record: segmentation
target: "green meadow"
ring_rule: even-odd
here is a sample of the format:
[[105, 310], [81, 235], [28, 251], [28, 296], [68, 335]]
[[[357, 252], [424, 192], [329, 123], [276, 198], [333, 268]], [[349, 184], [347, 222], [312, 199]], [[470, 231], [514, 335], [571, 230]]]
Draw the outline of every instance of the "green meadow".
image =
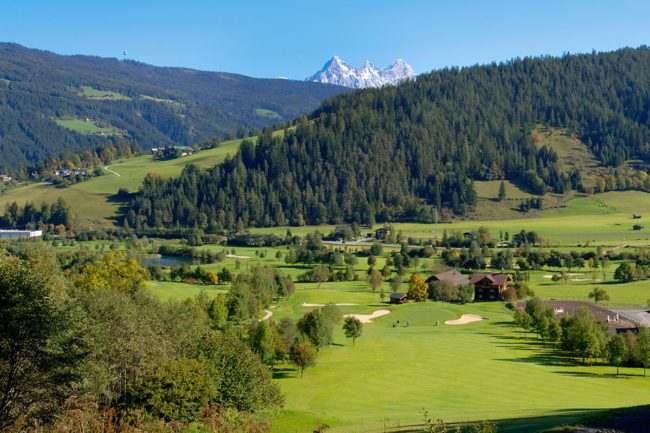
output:
[[78, 95], [89, 99], [98, 100], [109, 100], [113, 101], [122, 100], [132, 100], [129, 96], [116, 92], [104, 90], [97, 89], [90, 86], [81, 86], [81, 90]]
[[75, 119], [77, 118], [69, 119], [58, 118], [54, 121], [61, 127], [83, 134], [91, 134], [114, 135], [123, 135], [123, 131], [113, 127], [100, 126], [97, 122], [91, 120]]

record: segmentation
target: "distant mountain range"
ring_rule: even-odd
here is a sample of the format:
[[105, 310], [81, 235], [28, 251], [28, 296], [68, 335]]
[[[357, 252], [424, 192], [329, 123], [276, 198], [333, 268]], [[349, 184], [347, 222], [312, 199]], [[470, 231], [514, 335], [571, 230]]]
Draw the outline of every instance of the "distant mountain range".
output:
[[353, 88], [381, 87], [385, 85], [394, 85], [400, 82], [414, 77], [414, 72], [412, 67], [403, 60], [399, 59], [392, 65], [382, 70], [378, 69], [367, 60], [359, 70], [335, 55], [324, 65], [322, 69], [312, 76], [307, 78], [306, 81], [324, 83]]
[[33, 163], [65, 151], [82, 151], [106, 142], [136, 141], [144, 148], [175, 144], [188, 145], [242, 128], [259, 128], [282, 121], [292, 120], [315, 109], [324, 100], [347, 89], [343, 87], [282, 79], [258, 79], [230, 73], [200, 71], [184, 68], [157, 67], [137, 62], [90, 56], [63, 56], [10, 43], [0, 43], [0, 170], [10, 170], [26, 163]]

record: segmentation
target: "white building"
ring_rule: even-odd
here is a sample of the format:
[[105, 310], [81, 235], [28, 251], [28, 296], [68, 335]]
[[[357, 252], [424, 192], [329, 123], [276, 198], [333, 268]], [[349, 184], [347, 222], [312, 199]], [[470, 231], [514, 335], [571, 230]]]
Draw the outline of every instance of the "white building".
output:
[[0, 238], [34, 238], [42, 236], [42, 230], [0, 230]]

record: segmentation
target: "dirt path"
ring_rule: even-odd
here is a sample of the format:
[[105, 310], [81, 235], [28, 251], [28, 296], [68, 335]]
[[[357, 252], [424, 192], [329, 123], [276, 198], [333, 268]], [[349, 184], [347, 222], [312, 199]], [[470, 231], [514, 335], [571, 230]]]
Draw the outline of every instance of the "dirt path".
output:
[[458, 319], [445, 321], [445, 324], [450, 325], [462, 325], [474, 322], [479, 321], [485, 320], [482, 316], [473, 314], [464, 314]]
[[118, 173], [114, 171], [109, 168], [111, 166], [109, 165], [108, 165], [104, 167], [105, 170], [117, 176], [117, 177], [121, 177], [122, 176]]
[[373, 319], [384, 316], [385, 315], [390, 314], [391, 310], [376, 310], [371, 314], [367, 315], [361, 314], [349, 314], [344, 316], [347, 317], [352, 317], [356, 318], [364, 324], [371, 323]]

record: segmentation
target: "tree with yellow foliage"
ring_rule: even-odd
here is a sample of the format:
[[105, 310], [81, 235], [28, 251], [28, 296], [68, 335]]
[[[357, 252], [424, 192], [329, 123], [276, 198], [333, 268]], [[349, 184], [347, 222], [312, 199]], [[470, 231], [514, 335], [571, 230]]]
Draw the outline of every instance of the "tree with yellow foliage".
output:
[[82, 270], [80, 274], [75, 281], [76, 286], [87, 291], [103, 290], [112, 289], [129, 293], [134, 293], [139, 290], [144, 288], [148, 273], [135, 259], [127, 257], [126, 253], [119, 251], [108, 251], [105, 255], [94, 262], [86, 265]]
[[407, 295], [408, 299], [415, 301], [423, 301], [427, 299], [428, 287], [423, 277], [416, 273], [417, 274], [413, 274], [409, 280], [409, 283]]

